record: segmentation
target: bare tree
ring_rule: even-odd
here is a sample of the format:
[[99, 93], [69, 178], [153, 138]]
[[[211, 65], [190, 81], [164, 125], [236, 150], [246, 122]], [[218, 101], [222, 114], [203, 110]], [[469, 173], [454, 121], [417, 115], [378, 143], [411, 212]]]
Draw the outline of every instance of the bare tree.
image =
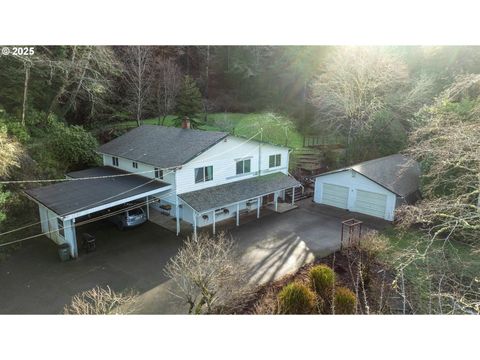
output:
[[134, 305], [138, 299], [138, 294], [132, 291], [120, 292], [114, 292], [108, 285], [105, 289], [98, 286], [74, 296], [71, 303], [67, 306], [64, 307], [64, 314], [81, 315], [96, 315], [119, 314], [126, 314], [132, 312], [134, 309]]
[[189, 314], [196, 314], [222, 312], [232, 312], [244, 300], [249, 293], [249, 287], [246, 280], [246, 270], [237, 260], [233, 241], [221, 232], [217, 237], [211, 237], [206, 234], [200, 234], [197, 240], [187, 239], [181, 249], [169, 262], [165, 268], [166, 275], [173, 280], [175, 287], [171, 290], [172, 294], [186, 302], [189, 306]]
[[[451, 238], [480, 245], [478, 234], [480, 229], [480, 122], [477, 117], [480, 112], [480, 75], [461, 76], [437, 101], [435, 106], [424, 109], [423, 119], [411, 135], [410, 140], [411, 145], [406, 153], [425, 164], [423, 194], [426, 199], [415, 206], [408, 206], [402, 209], [398, 213], [403, 225], [408, 226], [415, 224], [420, 224], [427, 229], [431, 237]], [[469, 111], [454, 112], [443, 106], [454, 100], [461, 100], [460, 94], [476, 95], [477, 100]]]
[[406, 81], [408, 74], [405, 65], [397, 59], [378, 48], [354, 47], [345, 47], [337, 49], [326, 59], [322, 74], [315, 79], [312, 84], [310, 101], [317, 109], [322, 122], [329, 126], [346, 134], [349, 145], [355, 133], [365, 127], [370, 125], [374, 114], [386, 106], [388, 95], [395, 91]]
[[164, 122], [167, 116], [172, 113], [175, 107], [175, 99], [179, 91], [182, 79], [181, 71], [172, 58], [157, 60], [156, 67], [157, 78], [156, 89], [156, 100], [158, 116], [158, 123], [164, 126]]
[[123, 61], [123, 74], [128, 96], [127, 103], [129, 110], [135, 117], [138, 126], [140, 126], [143, 115], [144, 109], [148, 102], [151, 94], [153, 79], [153, 53], [151, 47], [145, 46], [129, 46], [123, 48], [121, 54]]
[[106, 106], [104, 99], [110, 94], [112, 77], [118, 74], [119, 66], [110, 47], [98, 46], [74, 46], [69, 49], [69, 56], [61, 59], [49, 60], [47, 54], [43, 59], [36, 61], [43, 66], [49, 67], [51, 72], [51, 78], [54, 73], [61, 75], [59, 77], [61, 84], [56, 94], [50, 103], [49, 109], [46, 115], [47, 117], [58, 108], [63, 115], [73, 108], [75, 110], [78, 100], [84, 100], [90, 104], [90, 113], [93, 115], [98, 107]]

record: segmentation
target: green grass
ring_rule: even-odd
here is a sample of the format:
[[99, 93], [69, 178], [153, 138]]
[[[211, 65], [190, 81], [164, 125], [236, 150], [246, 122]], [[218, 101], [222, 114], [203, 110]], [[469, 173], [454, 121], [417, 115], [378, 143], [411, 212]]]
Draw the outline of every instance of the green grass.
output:
[[[237, 113], [214, 113], [208, 115], [208, 119], [206, 123], [200, 126], [200, 129], [212, 131], [227, 131], [237, 136], [249, 138], [256, 134], [262, 129], [262, 140], [273, 144], [287, 146], [295, 149], [303, 147], [303, 137], [295, 128], [291, 119], [287, 117], [271, 113], [253, 113], [249, 114]], [[170, 115], [165, 119], [164, 126], [174, 126], [174, 122], [175, 116]], [[120, 123], [119, 126], [136, 126], [136, 121], [133, 120]], [[144, 124], [158, 125], [158, 119], [154, 119], [148, 119], [143, 121]], [[260, 140], [260, 134], [254, 138]]]

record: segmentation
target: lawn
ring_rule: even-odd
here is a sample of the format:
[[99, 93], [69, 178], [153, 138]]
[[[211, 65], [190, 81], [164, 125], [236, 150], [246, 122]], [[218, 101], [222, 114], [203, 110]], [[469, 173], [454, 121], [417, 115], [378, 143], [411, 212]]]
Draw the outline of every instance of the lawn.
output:
[[[267, 142], [279, 145], [286, 145], [294, 149], [303, 148], [303, 137], [295, 128], [291, 119], [285, 116], [272, 113], [252, 113], [248, 114], [238, 113], [214, 113], [209, 115], [206, 123], [200, 126], [200, 129], [212, 131], [227, 131], [237, 136], [249, 138], [256, 135], [256, 139], [261, 139]], [[164, 126], [174, 126], [174, 122], [175, 116], [169, 114], [164, 121]], [[121, 122], [118, 126], [136, 127], [136, 120]], [[143, 120], [143, 124], [150, 124], [155, 125], [159, 124], [158, 118]], [[262, 132], [261, 136], [258, 132]]]

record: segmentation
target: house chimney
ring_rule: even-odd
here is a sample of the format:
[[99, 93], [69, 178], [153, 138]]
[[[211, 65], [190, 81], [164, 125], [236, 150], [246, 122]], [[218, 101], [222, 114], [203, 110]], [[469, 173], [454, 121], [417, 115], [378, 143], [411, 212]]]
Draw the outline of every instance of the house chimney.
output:
[[183, 129], [190, 129], [190, 121], [188, 117], [186, 116], [182, 119], [182, 123], [181, 125]]

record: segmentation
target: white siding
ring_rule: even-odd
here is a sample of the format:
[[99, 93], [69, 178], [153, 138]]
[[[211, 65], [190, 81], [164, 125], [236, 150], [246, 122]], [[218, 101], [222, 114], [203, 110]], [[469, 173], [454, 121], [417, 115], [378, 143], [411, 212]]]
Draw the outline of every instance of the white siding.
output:
[[357, 190], [361, 190], [384, 195], [387, 197], [386, 209], [384, 219], [393, 221], [396, 201], [396, 194], [393, 193], [362, 175], [351, 170], [349, 170], [316, 177], [315, 184], [314, 201], [318, 203], [322, 203], [322, 198], [323, 184], [329, 184], [345, 186], [349, 188], [348, 210], [355, 211], [355, 203], [357, 196]]
[[[154, 169], [156, 167], [146, 164], [137, 161], [138, 168], [133, 168], [133, 161], [131, 160], [120, 157], [118, 157], [119, 161], [117, 167], [112, 164], [112, 155], [103, 154], [103, 165], [108, 166], [116, 167], [123, 170], [134, 173], [139, 173], [139, 175], [150, 178], [154, 178], [155, 174]], [[170, 170], [164, 169], [163, 171], [164, 175], [162, 182], [163, 181], [173, 185], [175, 185], [175, 170]]]
[[[236, 217], [237, 204], [223, 207], [221, 209], [225, 208], [229, 210], [228, 214], [221, 212], [217, 213], [215, 217], [216, 223], [227, 219]], [[204, 227], [213, 224], [213, 211], [208, 211], [208, 212], [197, 215], [197, 227]], [[193, 210], [187, 205], [183, 203], [182, 206], [182, 220], [187, 222], [193, 225]], [[248, 207], [245, 202], [239, 203], [239, 209], [241, 213], [246, 212], [256, 211], [257, 207], [257, 203], [256, 198]], [[202, 215], [207, 215], [206, 220]]]
[[[178, 194], [202, 189], [244, 179], [258, 175], [259, 163], [259, 152], [261, 155], [261, 175], [265, 175], [272, 172], [279, 172], [288, 173], [288, 149], [267, 144], [261, 144], [257, 142], [230, 136], [214, 146], [183, 166], [176, 173], [176, 188]], [[199, 183], [195, 183], [194, 168], [213, 165], [213, 180]], [[247, 159], [248, 157], [251, 161], [251, 172], [247, 174], [236, 175], [236, 160]], [[281, 166], [269, 170], [269, 155], [281, 154]]]
[[58, 230], [58, 215], [49, 209], [39, 203], [39, 210], [42, 233], [47, 237], [54, 241], [58, 245], [66, 243], [70, 245], [71, 256], [76, 258], [77, 254], [76, 232], [73, 220], [67, 220], [63, 221], [64, 236], [61, 235]]

